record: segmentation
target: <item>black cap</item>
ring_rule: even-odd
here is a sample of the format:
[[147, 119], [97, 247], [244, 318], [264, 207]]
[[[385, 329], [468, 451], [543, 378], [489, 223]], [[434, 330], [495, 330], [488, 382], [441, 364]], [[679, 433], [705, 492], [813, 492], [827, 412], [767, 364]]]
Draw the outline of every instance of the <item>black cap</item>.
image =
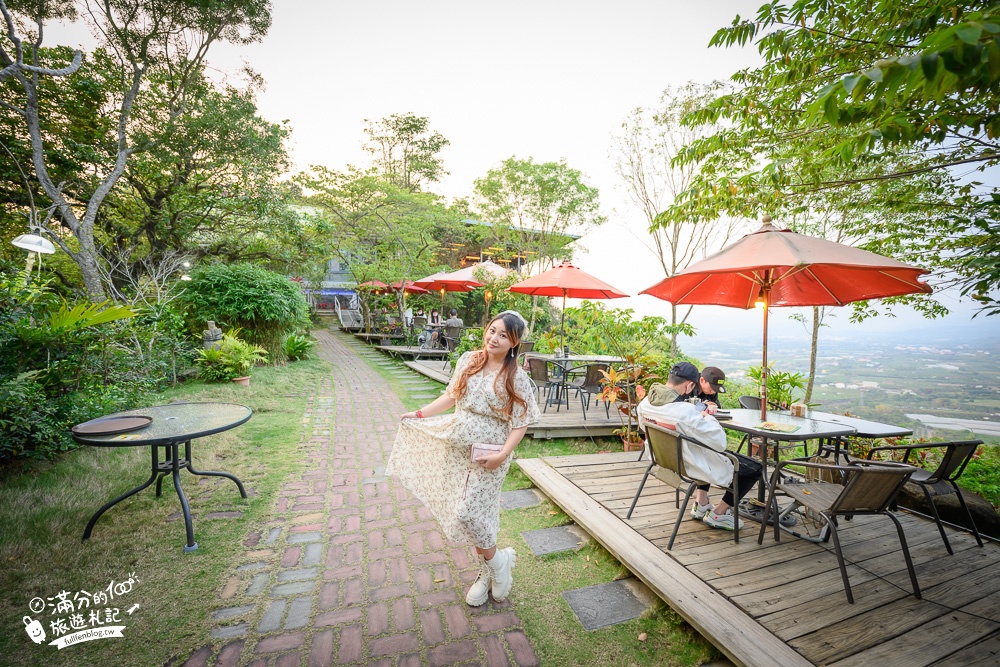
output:
[[696, 366], [689, 362], [680, 362], [672, 367], [669, 374], [683, 379], [697, 383], [700, 376], [699, 372]]
[[701, 373], [701, 377], [705, 379], [716, 393], [726, 393], [726, 389], [724, 385], [726, 377], [724, 372], [717, 367], [705, 367]]

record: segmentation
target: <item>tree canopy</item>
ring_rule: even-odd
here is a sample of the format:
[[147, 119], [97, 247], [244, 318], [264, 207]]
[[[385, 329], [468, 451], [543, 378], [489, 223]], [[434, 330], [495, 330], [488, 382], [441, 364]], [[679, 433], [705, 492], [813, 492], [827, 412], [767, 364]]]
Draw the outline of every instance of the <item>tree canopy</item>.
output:
[[778, 2], [762, 5], [754, 19], [737, 18], [712, 38], [713, 46], [756, 45], [766, 64], [734, 74], [737, 90], [685, 118], [687, 124], [722, 123], [726, 129], [689, 144], [677, 158], [677, 164], [700, 163], [700, 175], [665, 213], [662, 221], [713, 219], [724, 214], [754, 217], [762, 213], [813, 211], [836, 214], [847, 238], [933, 270], [940, 284], [954, 284], [980, 299], [989, 314], [1000, 312], [1000, 305], [990, 295], [1000, 284], [1000, 267], [977, 261], [979, 247], [997, 245], [1000, 190], [975, 176], [997, 165], [1000, 98], [1000, 23], [997, 3], [931, 1], [917, 5], [891, 2], [801, 0], [789, 5]]

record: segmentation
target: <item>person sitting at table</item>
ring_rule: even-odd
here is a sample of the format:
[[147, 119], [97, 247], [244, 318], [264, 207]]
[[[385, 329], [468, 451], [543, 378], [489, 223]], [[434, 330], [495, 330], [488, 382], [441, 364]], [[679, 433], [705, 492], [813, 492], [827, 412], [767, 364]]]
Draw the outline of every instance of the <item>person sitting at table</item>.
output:
[[714, 404], [717, 408], [721, 408], [721, 403], [719, 394], [726, 393], [725, 383], [726, 377], [724, 372], [717, 367], [712, 366], [708, 366], [701, 371], [694, 397], [706, 404], [710, 403]]
[[[691, 512], [691, 517], [717, 529], [734, 530], [736, 518], [732, 510], [760, 478], [762, 466], [753, 459], [739, 454], [735, 455], [740, 462], [738, 479], [739, 497], [734, 497], [731, 487], [733, 476], [733, 465], [727, 457], [683, 441], [684, 468], [691, 478], [707, 482], [698, 486], [695, 492], [695, 504]], [[725, 432], [717, 420], [710, 417], [707, 409], [700, 410], [698, 406], [684, 400], [683, 396], [694, 391], [699, 376], [692, 376], [688, 361], [674, 366], [668, 375], [666, 386], [660, 385], [640, 402], [637, 409], [641, 428], [647, 419], [653, 421], [662, 420], [676, 427], [677, 431], [704, 444], [717, 452], [725, 451], [727, 444]], [[722, 500], [713, 507], [708, 494], [711, 483], [727, 488]]]
[[440, 336], [440, 328], [443, 324], [441, 318], [439, 310], [437, 308], [433, 308], [428, 319], [426, 324], [430, 333], [431, 347], [438, 347], [438, 343]]
[[680, 393], [676, 400], [680, 402], [695, 398], [697, 394], [700, 375], [698, 368], [693, 363], [687, 362], [680, 362], [671, 367], [670, 374], [680, 377], [684, 382], [684, 391]]

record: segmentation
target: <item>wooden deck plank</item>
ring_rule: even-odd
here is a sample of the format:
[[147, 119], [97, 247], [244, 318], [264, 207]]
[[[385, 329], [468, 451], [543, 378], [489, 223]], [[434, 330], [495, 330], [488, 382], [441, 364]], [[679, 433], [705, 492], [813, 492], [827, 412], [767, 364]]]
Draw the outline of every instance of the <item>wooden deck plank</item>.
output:
[[[718, 596], [708, 599], [716, 613], [754, 622], [810, 663], [922, 665], [945, 659], [956, 665], [965, 657], [971, 664], [992, 664], [1000, 648], [1000, 580], [994, 573], [1000, 562], [1000, 545], [990, 541], [980, 549], [970, 534], [947, 528], [956, 555], [948, 557], [933, 521], [907, 512], [898, 513], [925, 599], [914, 598], [894, 526], [883, 517], [859, 516], [841, 523], [840, 535], [856, 604], [847, 603], [832, 543], [816, 544], [784, 534], [776, 543], [769, 528], [761, 545], [756, 543], [759, 524], [748, 522], [737, 545], [729, 532], [715, 530], [686, 516], [681, 522], [676, 543], [669, 553], [665, 549], [677, 515], [673, 489], [650, 476], [630, 521], [624, 519], [647, 464], [636, 462], [637, 453], [611, 455], [565, 456], [527, 463], [538, 486], [569, 514], [645, 582], [639, 571], [655, 551], [641, 551], [637, 538], [673, 563], [646, 566], [660, 575], [696, 577]], [[671, 598], [678, 583], [650, 587], [677, 609]], [[965, 642], [962, 627], [972, 619], [972, 638]], [[684, 602], [692, 587], [685, 578], [680, 599]], [[738, 653], [754, 640], [746, 639], [730, 648]], [[710, 637], [729, 657], [734, 658], [718, 638]], [[885, 643], [899, 649], [888, 658]], [[689, 619], [705, 635], [710, 630]], [[770, 664], [784, 664], [772, 655]]]
[[937, 662], [935, 667], [994, 667], [1000, 663], [1000, 630], [988, 637], [958, 651]]
[[869, 650], [857, 653], [835, 663], [828, 663], [828, 667], [867, 667], [871, 665], [882, 667], [922, 667], [933, 664], [953, 652], [955, 648], [969, 646], [1000, 628], [1000, 623], [959, 612], [951, 612], [890, 640], [881, 642]]
[[740, 665], [769, 667], [778, 664], [788, 667], [809, 664], [797, 653], [768, 631], [737, 609], [709, 586], [693, 575], [625, 524], [617, 517], [585, 494], [541, 459], [519, 460], [520, 467], [532, 481], [639, 578], [713, 643], [735, 663]]

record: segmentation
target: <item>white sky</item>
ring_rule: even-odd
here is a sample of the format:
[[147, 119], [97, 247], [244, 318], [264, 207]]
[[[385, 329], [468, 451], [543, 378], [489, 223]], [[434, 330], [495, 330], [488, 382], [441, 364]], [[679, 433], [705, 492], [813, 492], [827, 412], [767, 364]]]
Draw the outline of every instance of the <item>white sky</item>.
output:
[[[665, 86], [727, 78], [735, 71], [760, 62], [755, 48], [707, 48], [713, 32], [729, 24], [736, 14], [752, 17], [763, 0], [715, 0], [697, 3], [662, 0], [512, 0], [502, 3], [437, 0], [406, 2], [395, 0], [273, 0], [273, 26], [262, 43], [238, 48], [225, 44], [214, 45], [208, 61], [222, 73], [236, 74], [244, 62], [263, 76], [267, 85], [257, 100], [261, 115], [272, 121], [289, 120], [293, 132], [290, 147], [297, 168], [319, 163], [335, 169], [369, 161], [361, 148], [363, 120], [409, 112], [429, 117], [432, 127], [452, 142], [442, 153], [449, 176], [431, 189], [451, 198], [471, 195], [473, 181], [511, 155], [541, 162], [564, 159], [598, 189], [608, 223], [578, 242], [585, 250], [573, 261], [581, 268], [632, 295], [663, 278], [662, 268], [638, 238], [644, 236], [642, 217], [625, 195], [610, 158], [612, 138], [631, 108], [655, 104]], [[713, 307], [696, 307], [691, 321], [704, 330], [730, 329], [737, 335], [760, 331], [760, 313]], [[608, 302], [647, 314], [669, 315], [669, 303], [642, 296]], [[886, 327], [885, 317], [867, 325], [848, 325], [846, 311], [833, 322], [838, 334], [860, 334]], [[780, 308], [772, 312], [772, 331], [779, 331], [787, 320]], [[47, 44], [73, 42], [49, 30]], [[947, 319], [968, 322], [970, 307], [959, 305], [962, 314]], [[905, 312], [899, 322], [924, 323]]]

